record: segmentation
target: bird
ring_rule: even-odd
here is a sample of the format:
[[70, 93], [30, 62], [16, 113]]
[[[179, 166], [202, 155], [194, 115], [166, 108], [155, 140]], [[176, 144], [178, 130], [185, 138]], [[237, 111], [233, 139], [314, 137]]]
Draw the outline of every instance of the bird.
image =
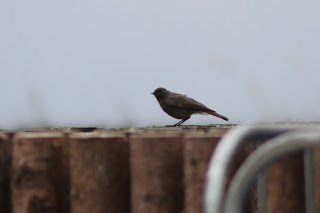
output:
[[153, 93], [152, 93], [156, 98], [164, 112], [165, 112], [169, 115], [177, 119], [183, 119], [174, 125], [170, 125], [173, 126], [179, 126], [191, 117], [191, 115], [196, 114], [209, 114], [220, 118], [226, 121], [230, 120], [226, 117], [209, 108], [193, 99], [188, 97], [185, 95], [180, 94], [168, 91], [167, 89], [160, 87], [156, 89], [155, 89]]

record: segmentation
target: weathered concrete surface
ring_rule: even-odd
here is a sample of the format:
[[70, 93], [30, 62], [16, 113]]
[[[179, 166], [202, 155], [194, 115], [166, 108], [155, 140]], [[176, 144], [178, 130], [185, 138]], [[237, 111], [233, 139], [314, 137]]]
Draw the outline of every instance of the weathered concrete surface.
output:
[[312, 152], [312, 161], [313, 179], [313, 186], [314, 203], [315, 211], [313, 212], [320, 212], [320, 148], [316, 149]]
[[129, 167], [129, 145], [127, 139], [124, 134], [90, 133], [75, 133], [70, 138], [70, 169], [71, 191], [71, 212], [78, 213], [86, 213], [91, 212], [100, 213], [111, 212], [109, 213], [130, 212], [130, 190]]
[[134, 213], [161, 213], [160, 212], [173, 213], [181, 212], [184, 208], [183, 201], [183, 156], [182, 139], [179, 134], [153, 134], [149, 135], [132, 136], [130, 140], [131, 166], [131, 212]]
[[12, 178], [11, 183], [12, 195], [12, 213], [51, 212], [58, 212], [65, 213], [69, 212], [69, 205], [68, 160], [64, 134], [59, 133], [20, 133], [15, 136], [13, 142], [12, 165]]
[[[34, 129], [17, 133], [12, 141], [6, 132], [0, 131], [0, 172], [5, 175], [0, 176], [0, 212], [10, 212], [12, 200], [12, 212], [91, 212], [149, 212], [202, 212], [203, 185], [208, 162], [215, 147], [221, 137], [232, 127], [224, 125], [216, 126], [199, 126], [157, 127], [113, 129], [91, 127], [79, 128]], [[267, 198], [266, 203], [268, 212], [304, 212], [304, 198], [303, 161], [301, 155], [295, 154], [274, 163], [266, 173]], [[240, 165], [245, 159], [256, 147], [254, 143], [249, 143], [238, 149], [232, 161], [227, 177], [227, 185]], [[316, 212], [320, 210], [320, 165], [320, 150], [313, 150], [313, 157], [314, 197]], [[244, 212], [251, 213], [256, 211], [256, 195], [254, 187], [250, 193], [244, 208]]]
[[267, 213], [298, 213], [305, 212], [305, 200], [304, 181], [303, 156], [301, 152], [294, 154], [289, 154], [288, 156], [281, 159], [272, 164], [267, 170], [266, 175], [266, 184], [267, 194], [266, 199]]
[[185, 213], [203, 213], [203, 200], [204, 188], [206, 173], [209, 161], [213, 152], [221, 137], [217, 137], [216, 134], [205, 134], [193, 134], [195, 135], [186, 136], [183, 141], [184, 151], [184, 176], [185, 206]]
[[0, 133], [0, 212], [10, 212], [11, 205], [10, 180], [11, 176], [10, 172], [11, 168], [11, 153], [12, 155], [11, 137], [6, 134], [7, 133], [1, 132]]

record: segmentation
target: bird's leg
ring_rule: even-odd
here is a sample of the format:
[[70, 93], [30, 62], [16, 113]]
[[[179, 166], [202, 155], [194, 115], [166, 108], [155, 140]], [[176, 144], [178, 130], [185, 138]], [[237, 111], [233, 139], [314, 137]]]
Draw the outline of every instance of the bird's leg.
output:
[[189, 118], [183, 119], [174, 125], [172, 126], [179, 126], [183, 123], [190, 118], [189, 116]]
[[179, 126], [186, 120], [184, 119], [180, 121], [174, 125], [166, 125], [166, 127], [172, 127]]
[[183, 119], [174, 125], [166, 125], [166, 127], [172, 127], [179, 126], [184, 122], [190, 118], [191, 117], [187, 117], [189, 118]]
[[183, 119], [174, 125], [172, 126], [180, 126], [184, 121], [185, 123], [186, 119]]

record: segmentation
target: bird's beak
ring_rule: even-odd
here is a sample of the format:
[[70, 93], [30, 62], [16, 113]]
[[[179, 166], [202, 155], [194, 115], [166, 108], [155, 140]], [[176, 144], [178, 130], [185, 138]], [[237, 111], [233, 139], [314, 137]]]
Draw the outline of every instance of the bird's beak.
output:
[[153, 94], [154, 96], [154, 93], [150, 93]]

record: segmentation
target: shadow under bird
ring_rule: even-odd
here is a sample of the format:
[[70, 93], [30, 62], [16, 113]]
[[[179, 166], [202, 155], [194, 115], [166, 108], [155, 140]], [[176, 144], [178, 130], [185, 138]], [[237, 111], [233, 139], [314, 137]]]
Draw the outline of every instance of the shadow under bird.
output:
[[208, 108], [204, 105], [191, 98], [187, 97], [187, 96], [172, 92], [160, 87], [155, 90], [152, 94], [155, 96], [164, 112], [165, 112], [169, 115], [177, 119], [183, 119], [177, 123], [172, 126], [178, 126], [190, 118], [192, 114], [209, 114], [220, 118], [224, 120], [228, 121], [228, 118], [215, 112], [215, 111]]

